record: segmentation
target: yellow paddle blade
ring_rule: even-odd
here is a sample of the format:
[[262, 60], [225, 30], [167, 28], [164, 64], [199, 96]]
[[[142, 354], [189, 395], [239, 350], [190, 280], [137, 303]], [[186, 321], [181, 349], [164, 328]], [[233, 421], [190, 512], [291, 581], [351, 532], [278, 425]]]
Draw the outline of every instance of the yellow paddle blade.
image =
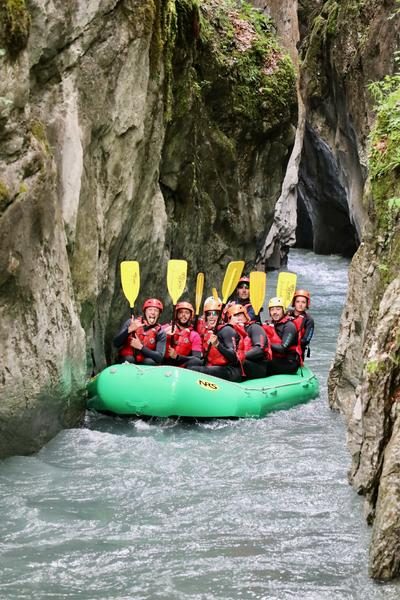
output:
[[285, 272], [281, 272], [278, 277], [276, 293], [276, 296], [282, 298], [286, 308], [290, 305], [296, 288], [297, 276], [295, 273]]
[[256, 315], [258, 315], [262, 306], [264, 302], [266, 291], [266, 273], [259, 271], [254, 271], [250, 273], [250, 302], [253, 308]]
[[120, 265], [121, 275], [121, 279], [122, 287], [124, 294], [128, 301], [131, 309], [133, 309], [136, 300], [139, 293], [140, 285], [140, 274], [139, 263], [136, 261], [122, 261]]
[[212, 294], [214, 299], [218, 301], [220, 301], [220, 299], [216, 288], [214, 286], [212, 289]]
[[167, 277], [167, 286], [169, 294], [171, 297], [174, 307], [182, 294], [184, 290], [186, 284], [187, 272], [187, 261], [183, 260], [168, 260]]
[[222, 301], [225, 305], [229, 297], [235, 289], [240, 278], [245, 264], [244, 261], [233, 261], [228, 264], [224, 278], [222, 286], [222, 294], [223, 298]]
[[195, 301], [195, 315], [199, 315], [204, 286], [204, 273], [201, 272], [197, 274], [196, 282]]

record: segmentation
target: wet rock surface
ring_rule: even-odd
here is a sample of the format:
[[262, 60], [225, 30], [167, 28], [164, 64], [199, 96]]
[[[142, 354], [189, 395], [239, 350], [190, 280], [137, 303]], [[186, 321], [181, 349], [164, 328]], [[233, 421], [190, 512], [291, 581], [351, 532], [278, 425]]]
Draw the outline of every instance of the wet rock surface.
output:
[[[0, 14], [0, 216], [0, 326], [2, 343], [0, 347], [0, 456], [35, 451], [62, 427], [76, 425], [83, 414], [85, 378], [112, 360], [111, 339], [129, 310], [120, 288], [119, 263], [125, 259], [139, 259], [141, 266], [141, 289], [137, 307], [146, 295], [167, 296], [165, 277], [168, 258], [188, 258], [191, 294], [197, 270], [204, 270], [218, 283], [229, 259], [254, 260], [254, 246], [271, 220], [293, 139], [296, 116], [295, 75], [290, 59], [276, 40], [273, 28], [239, 10], [235, 2], [202, 2], [201, 11], [195, 1], [96, 0], [67, 3], [23, 0], [19, 3], [6, 2]], [[221, 43], [230, 35], [229, 49]]]

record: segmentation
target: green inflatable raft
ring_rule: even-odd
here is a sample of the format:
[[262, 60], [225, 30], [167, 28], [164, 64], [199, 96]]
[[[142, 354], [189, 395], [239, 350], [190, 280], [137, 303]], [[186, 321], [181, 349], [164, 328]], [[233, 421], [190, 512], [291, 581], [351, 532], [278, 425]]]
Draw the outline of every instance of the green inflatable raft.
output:
[[218, 418], [250, 417], [259, 418], [272, 411], [287, 409], [315, 398], [319, 393], [319, 386], [317, 378], [307, 367], [303, 367], [294, 375], [277, 375], [266, 378], [235, 383], [181, 368], [167, 366], [151, 367], [125, 363], [108, 367], [88, 383], [88, 408], [120, 415], [129, 415], [163, 417]]

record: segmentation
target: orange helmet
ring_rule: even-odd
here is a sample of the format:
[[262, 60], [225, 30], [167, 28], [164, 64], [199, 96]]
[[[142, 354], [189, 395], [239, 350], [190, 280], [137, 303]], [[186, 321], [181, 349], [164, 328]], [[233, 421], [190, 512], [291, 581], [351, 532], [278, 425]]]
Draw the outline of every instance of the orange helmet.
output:
[[233, 316], [239, 314], [244, 314], [246, 318], [248, 321], [250, 320], [246, 307], [239, 304], [233, 304], [228, 308], [226, 312], [228, 319], [228, 320]]
[[159, 309], [160, 313], [163, 311], [163, 305], [161, 301], [155, 298], [146, 299], [143, 305], [142, 309], [143, 313], [147, 308], [152, 307]]
[[194, 309], [192, 305], [192, 304], [186, 301], [181, 301], [176, 304], [175, 315], [177, 315], [178, 311], [181, 309], [186, 309], [190, 311], [191, 313], [191, 319], [193, 319], [194, 315]]
[[210, 297], [205, 300], [204, 305], [204, 313], [211, 310], [216, 310], [220, 311], [222, 306], [222, 302], [219, 300], [214, 299], [213, 297]]
[[301, 296], [306, 298], [307, 300], [307, 308], [309, 308], [311, 303], [311, 298], [310, 293], [308, 290], [302, 289], [300, 289], [295, 291], [293, 296], [292, 303], [295, 301], [296, 297]]

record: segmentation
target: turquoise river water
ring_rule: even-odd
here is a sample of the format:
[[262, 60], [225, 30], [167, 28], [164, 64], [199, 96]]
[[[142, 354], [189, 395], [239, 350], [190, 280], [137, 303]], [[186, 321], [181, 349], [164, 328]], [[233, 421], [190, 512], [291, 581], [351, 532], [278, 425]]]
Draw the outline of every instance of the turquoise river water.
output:
[[[346, 294], [348, 261], [335, 256], [319, 257], [307, 251], [293, 251], [288, 266], [298, 274], [300, 285], [312, 290], [312, 313], [318, 323], [309, 363], [321, 381], [321, 398], [289, 411], [274, 413], [262, 420], [217, 421], [193, 425], [174, 422], [153, 423], [87, 414], [85, 428], [63, 431], [35, 456], [11, 458], [0, 462], [0, 599], [140, 600], [165, 599], [205, 600], [222, 599], [320, 600], [371, 599], [397, 600], [400, 596], [399, 584], [375, 584], [367, 576], [367, 558], [370, 533], [362, 517], [362, 501], [346, 482], [350, 459], [345, 446], [345, 430], [340, 416], [327, 408], [326, 379], [334, 353], [340, 315]], [[277, 274], [268, 275], [268, 296], [273, 295]]]

